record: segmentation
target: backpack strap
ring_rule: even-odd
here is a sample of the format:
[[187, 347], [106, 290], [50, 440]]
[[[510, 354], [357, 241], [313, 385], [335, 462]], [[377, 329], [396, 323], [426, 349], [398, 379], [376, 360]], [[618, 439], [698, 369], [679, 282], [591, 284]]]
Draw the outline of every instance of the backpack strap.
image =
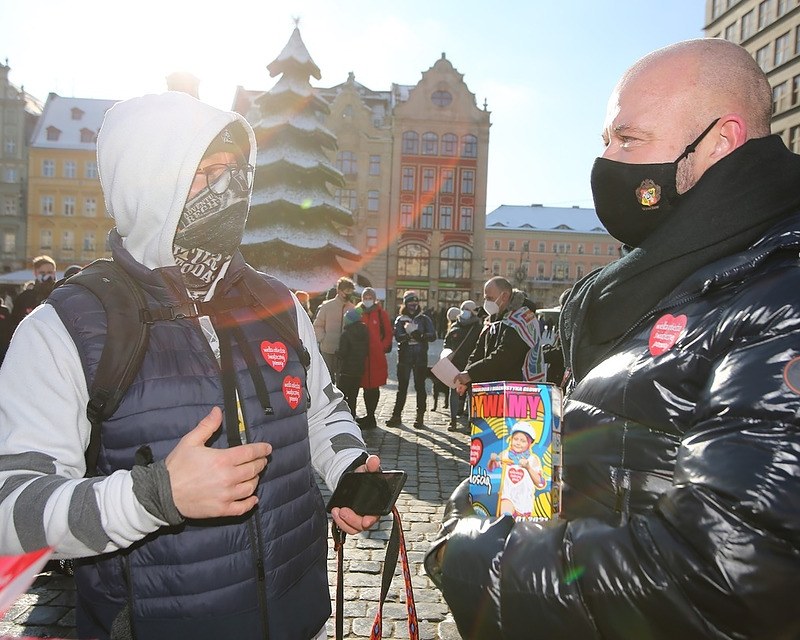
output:
[[91, 424], [90, 440], [85, 455], [87, 476], [94, 475], [100, 448], [100, 430], [102, 422], [113, 415], [140, 368], [146, 352], [149, 339], [149, 324], [143, 321], [143, 311], [147, 309], [147, 304], [139, 285], [119, 266], [113, 260], [101, 259], [91, 263], [69, 279], [69, 284], [77, 284], [90, 290], [102, 303], [107, 319], [106, 340], [89, 393], [87, 416]]

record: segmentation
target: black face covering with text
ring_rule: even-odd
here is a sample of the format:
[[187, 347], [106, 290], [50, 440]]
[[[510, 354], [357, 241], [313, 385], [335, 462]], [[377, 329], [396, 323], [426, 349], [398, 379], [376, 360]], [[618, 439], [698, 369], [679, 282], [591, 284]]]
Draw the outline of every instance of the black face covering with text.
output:
[[206, 187], [187, 201], [179, 221], [173, 244], [173, 252], [190, 296], [197, 300], [204, 298], [223, 267], [230, 259], [241, 242], [248, 214], [250, 189], [245, 169], [238, 173], [234, 168], [229, 184], [223, 193], [219, 194]]
[[696, 147], [720, 119], [715, 119], [683, 152], [675, 161], [666, 163], [641, 164], [627, 163], [601, 158], [595, 160], [591, 173], [591, 186], [597, 215], [610, 235], [628, 246], [636, 247], [657, 227], [662, 223], [668, 213], [673, 210], [680, 198], [676, 182], [678, 163], [695, 151]]

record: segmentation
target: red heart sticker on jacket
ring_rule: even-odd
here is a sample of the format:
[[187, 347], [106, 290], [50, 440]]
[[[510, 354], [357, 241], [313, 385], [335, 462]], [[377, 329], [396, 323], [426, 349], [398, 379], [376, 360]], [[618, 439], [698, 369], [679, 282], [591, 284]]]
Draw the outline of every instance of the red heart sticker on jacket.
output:
[[281, 372], [284, 368], [288, 360], [288, 353], [287, 348], [284, 343], [280, 342], [273, 343], [265, 340], [261, 344], [261, 353], [267, 363], [276, 371]]
[[650, 334], [649, 341], [649, 350], [652, 356], [656, 356], [660, 355], [670, 350], [674, 345], [685, 328], [687, 323], [687, 319], [686, 315], [673, 316], [670, 314], [666, 314], [657, 320]]
[[479, 461], [483, 452], [483, 445], [482, 441], [478, 438], [471, 439], [470, 450], [469, 455], [470, 465], [474, 467]]
[[302, 385], [299, 377], [291, 376], [286, 376], [283, 381], [283, 394], [287, 402], [292, 409], [296, 409], [299, 404], [302, 393]]
[[521, 468], [512, 467], [508, 471], [508, 476], [514, 485], [518, 483], [522, 480], [524, 472]]

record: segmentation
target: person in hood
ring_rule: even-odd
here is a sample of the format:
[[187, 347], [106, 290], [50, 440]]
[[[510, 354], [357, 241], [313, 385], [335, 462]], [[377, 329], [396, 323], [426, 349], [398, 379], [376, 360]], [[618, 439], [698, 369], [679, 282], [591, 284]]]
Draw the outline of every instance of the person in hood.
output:
[[629, 247], [624, 256], [576, 283], [559, 317], [559, 331], [570, 372], [562, 421], [563, 492], [560, 519], [544, 526], [507, 517], [485, 520], [470, 514], [467, 484], [452, 495], [441, 533], [426, 561], [429, 572], [441, 587], [462, 635], [471, 638], [527, 637], [603, 639], [744, 638], [798, 638], [800, 626], [794, 595], [800, 585], [800, 161], [770, 129], [772, 93], [768, 79], [747, 50], [722, 38], [683, 41], [648, 54], [625, 72], [611, 95], [603, 129], [604, 148], [594, 167], [591, 180], [597, 214], [612, 235]]
[[[181, 311], [152, 322], [145, 359], [115, 414], [102, 425], [96, 475], [87, 479], [84, 455], [91, 429], [86, 414], [89, 386], [105, 336], [106, 318], [100, 302], [80, 284], [66, 282], [22, 321], [0, 374], [0, 515], [0, 554], [14, 554], [50, 545], [59, 557], [78, 558], [75, 576], [77, 590], [76, 625], [81, 638], [307, 638], [324, 637], [331, 606], [326, 572], [327, 520], [314, 476], [315, 469], [333, 490], [345, 471], [377, 471], [381, 460], [368, 454], [359, 432], [315, 347], [315, 335], [307, 314], [287, 288], [246, 265], [239, 251], [252, 191], [256, 144], [252, 128], [239, 114], [218, 110], [182, 93], [171, 92], [118, 102], [106, 113], [97, 141], [99, 171], [106, 207], [116, 224], [108, 236], [114, 261], [137, 283], [151, 310]], [[331, 514], [342, 531], [355, 534], [377, 521], [342, 507]], [[270, 318], [282, 307], [295, 321], [302, 345], [289, 344]], [[273, 303], [255, 301], [247, 293], [261, 281], [272, 282]]]

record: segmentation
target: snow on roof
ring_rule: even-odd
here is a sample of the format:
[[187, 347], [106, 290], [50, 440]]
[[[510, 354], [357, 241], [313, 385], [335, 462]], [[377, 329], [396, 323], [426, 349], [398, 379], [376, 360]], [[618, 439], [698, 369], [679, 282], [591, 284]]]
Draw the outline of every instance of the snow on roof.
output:
[[503, 205], [486, 215], [486, 229], [530, 229], [571, 231], [585, 233], [607, 233], [594, 209], [574, 207], [547, 207], [540, 205], [522, 206]]
[[253, 124], [254, 129], [266, 131], [275, 128], [288, 125], [300, 131], [309, 132], [313, 132], [318, 131], [335, 140], [334, 134], [324, 126], [314, 117], [307, 114], [301, 113], [289, 115], [282, 113], [278, 113], [263, 117]]
[[118, 101], [114, 100], [63, 97], [51, 92], [46, 101], [42, 115], [39, 119], [31, 140], [31, 147], [41, 148], [94, 150], [96, 146], [96, 136], [107, 110]]
[[293, 290], [303, 290], [308, 292], [314, 294], [326, 291], [335, 284], [340, 277], [346, 273], [345, 269], [341, 268], [337, 269], [325, 265], [323, 266], [309, 268], [298, 271], [271, 268], [267, 270], [269, 274], [277, 278], [288, 287]]
[[285, 62], [292, 60], [307, 67], [309, 74], [319, 80], [321, 76], [319, 68], [312, 59], [302, 39], [299, 29], [295, 27], [285, 47], [274, 61], [268, 65], [268, 69], [273, 76], [280, 72], [279, 67]]
[[266, 149], [257, 151], [256, 169], [273, 165], [282, 162], [305, 169], [324, 168], [324, 173], [329, 174], [343, 178], [341, 172], [332, 165], [327, 157], [321, 151], [301, 150], [289, 144], [271, 145]]
[[251, 207], [255, 207], [284, 201], [299, 207], [310, 209], [325, 206], [338, 212], [337, 222], [341, 222], [340, 218], [346, 218], [352, 221], [352, 214], [349, 210], [339, 205], [325, 188], [321, 186], [302, 185], [294, 187], [287, 185], [279, 187], [272, 185], [267, 187], [254, 189], [251, 199]]
[[318, 250], [326, 248], [330, 248], [340, 254], [352, 256], [357, 260], [360, 256], [359, 251], [350, 244], [348, 240], [331, 228], [317, 227], [306, 229], [284, 224], [272, 224], [266, 228], [246, 229], [241, 242], [243, 246], [253, 245], [278, 240], [294, 247], [309, 250]]

